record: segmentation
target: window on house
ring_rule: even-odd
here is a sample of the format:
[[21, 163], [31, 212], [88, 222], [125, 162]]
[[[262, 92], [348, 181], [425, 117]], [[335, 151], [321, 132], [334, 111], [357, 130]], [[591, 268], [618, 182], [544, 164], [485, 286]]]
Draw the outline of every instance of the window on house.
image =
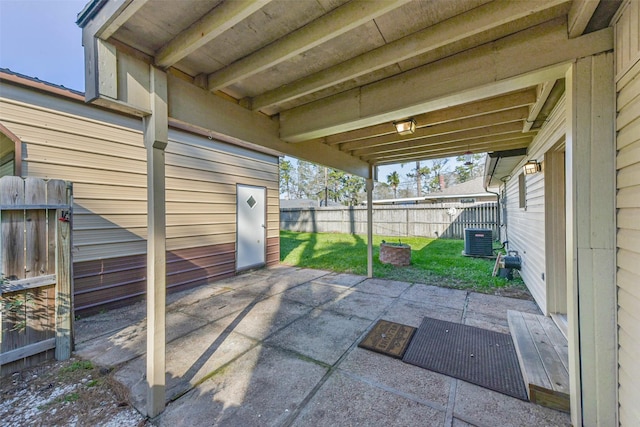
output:
[[526, 184], [525, 177], [524, 173], [521, 173], [518, 178], [519, 190], [519, 207], [522, 208], [526, 208]]

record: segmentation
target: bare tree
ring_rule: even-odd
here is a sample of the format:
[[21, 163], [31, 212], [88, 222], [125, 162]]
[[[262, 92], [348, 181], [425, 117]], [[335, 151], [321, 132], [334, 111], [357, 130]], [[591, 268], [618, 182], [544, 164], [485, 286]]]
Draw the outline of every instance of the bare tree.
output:
[[421, 166], [421, 162], [417, 161], [414, 169], [406, 175], [409, 178], [416, 180], [416, 197], [419, 197], [423, 195], [423, 180], [431, 174], [431, 169], [427, 166]]

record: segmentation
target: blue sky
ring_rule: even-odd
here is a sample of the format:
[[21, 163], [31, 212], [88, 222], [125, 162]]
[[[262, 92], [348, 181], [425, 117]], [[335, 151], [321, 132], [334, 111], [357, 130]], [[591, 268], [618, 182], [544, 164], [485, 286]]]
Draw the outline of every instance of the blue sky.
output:
[[[0, 67], [48, 82], [84, 92], [84, 54], [81, 39], [81, 30], [75, 23], [78, 14], [90, 0], [0, 0]], [[410, 164], [402, 168], [398, 165], [381, 167], [379, 171], [379, 180], [385, 182], [388, 174], [394, 170], [398, 170], [402, 180], [407, 180], [405, 175], [414, 165]]]
[[81, 30], [75, 23], [77, 15], [89, 0], [0, 0], [0, 67], [56, 84], [84, 92], [84, 56], [81, 39]]

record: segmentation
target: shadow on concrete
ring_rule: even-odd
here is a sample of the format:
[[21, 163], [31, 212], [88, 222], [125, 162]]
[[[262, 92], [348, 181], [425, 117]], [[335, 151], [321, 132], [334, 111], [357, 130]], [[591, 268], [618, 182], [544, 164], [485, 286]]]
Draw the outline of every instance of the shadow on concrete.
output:
[[[502, 395], [359, 348], [357, 344], [379, 318], [416, 326], [424, 316], [499, 329], [505, 327], [507, 308], [539, 313], [535, 303], [469, 292], [318, 270], [280, 267], [253, 271], [167, 297], [167, 409], [153, 423], [163, 426], [237, 426], [260, 425], [292, 426], [377, 425], [415, 425], [417, 419], [426, 426], [483, 425], [569, 425], [568, 415]], [[133, 405], [144, 412], [146, 398], [144, 309], [136, 305], [127, 310], [137, 321], [119, 321], [123, 308], [94, 316], [95, 320], [113, 319], [110, 332], [97, 327], [107, 325], [89, 318], [80, 320], [89, 324], [79, 339], [78, 355], [97, 364], [116, 367], [115, 377], [129, 389]]]

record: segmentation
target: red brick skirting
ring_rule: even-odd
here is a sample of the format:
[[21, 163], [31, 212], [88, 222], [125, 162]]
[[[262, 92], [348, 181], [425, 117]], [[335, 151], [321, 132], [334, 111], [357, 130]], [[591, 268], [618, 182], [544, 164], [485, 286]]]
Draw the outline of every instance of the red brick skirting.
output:
[[403, 266], [410, 265], [411, 259], [411, 246], [404, 244], [397, 244], [381, 243], [380, 248], [379, 259], [381, 263], [387, 264], [391, 264], [395, 266]]

